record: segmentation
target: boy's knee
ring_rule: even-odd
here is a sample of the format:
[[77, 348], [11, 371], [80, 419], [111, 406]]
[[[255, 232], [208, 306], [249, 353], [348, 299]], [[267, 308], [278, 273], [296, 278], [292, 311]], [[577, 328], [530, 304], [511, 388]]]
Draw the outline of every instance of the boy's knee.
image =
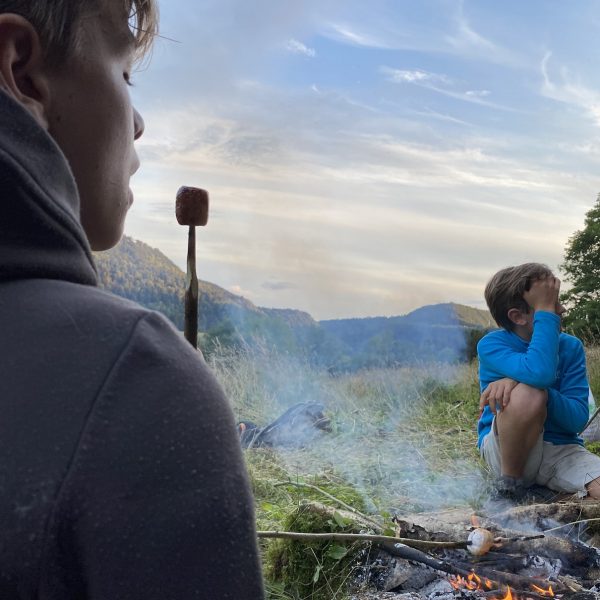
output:
[[510, 401], [507, 408], [513, 411], [519, 412], [522, 418], [539, 418], [545, 421], [547, 409], [547, 401], [548, 397], [547, 390], [542, 390], [525, 384], [519, 383], [513, 390], [510, 397]]

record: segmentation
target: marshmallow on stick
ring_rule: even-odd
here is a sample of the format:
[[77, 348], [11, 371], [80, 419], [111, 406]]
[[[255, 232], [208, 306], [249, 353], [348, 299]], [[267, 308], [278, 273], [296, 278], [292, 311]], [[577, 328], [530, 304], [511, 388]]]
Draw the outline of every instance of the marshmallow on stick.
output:
[[176, 218], [180, 225], [189, 226], [186, 287], [185, 296], [185, 318], [184, 333], [185, 337], [193, 347], [197, 349], [198, 325], [198, 282], [196, 272], [196, 247], [195, 226], [206, 226], [208, 221], [209, 201], [208, 192], [202, 189], [184, 186], [178, 190], [176, 198]]

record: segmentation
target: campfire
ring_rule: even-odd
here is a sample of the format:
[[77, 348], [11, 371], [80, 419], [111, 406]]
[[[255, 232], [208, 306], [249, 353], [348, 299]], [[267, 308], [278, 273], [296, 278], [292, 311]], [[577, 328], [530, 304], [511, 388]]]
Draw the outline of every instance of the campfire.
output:
[[600, 551], [588, 542], [595, 542], [591, 531], [599, 509], [598, 505], [573, 502], [514, 507], [501, 513], [469, 517], [464, 509], [435, 514], [396, 517], [397, 537], [431, 542], [430, 550], [426, 546], [412, 547], [408, 543], [384, 544], [382, 550], [373, 555], [362, 572], [362, 585], [369, 582], [381, 591], [353, 596], [356, 600], [380, 598], [414, 600], [488, 600], [538, 600], [550, 598], [565, 600], [596, 600], [600, 598]]

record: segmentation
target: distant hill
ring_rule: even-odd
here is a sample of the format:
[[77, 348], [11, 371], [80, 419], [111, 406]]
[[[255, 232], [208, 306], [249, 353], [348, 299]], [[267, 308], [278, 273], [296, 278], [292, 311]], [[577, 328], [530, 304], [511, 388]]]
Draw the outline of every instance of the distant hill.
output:
[[[94, 254], [102, 287], [120, 296], [133, 300], [149, 308], [164, 313], [181, 331], [183, 329], [185, 273], [161, 252], [140, 241], [124, 236], [119, 245], [108, 251]], [[224, 343], [240, 342], [250, 337], [261, 337], [270, 342], [279, 344], [288, 349], [295, 349], [299, 342], [304, 345], [305, 329], [318, 328], [317, 322], [307, 313], [290, 309], [263, 309], [241, 296], [233, 294], [211, 282], [199, 281], [199, 330], [212, 337], [217, 336]], [[301, 340], [295, 340], [300, 334]]]
[[404, 318], [405, 320], [414, 323], [425, 323], [431, 325], [460, 325], [467, 327], [483, 328], [487, 329], [496, 327], [492, 317], [489, 311], [454, 303], [445, 303], [443, 304], [429, 305], [417, 309], [408, 314]]
[[340, 346], [343, 358], [338, 361], [350, 369], [366, 366], [389, 366], [433, 361], [450, 362], [473, 359], [477, 342], [486, 331], [495, 327], [489, 312], [459, 304], [448, 303], [422, 307], [402, 316], [331, 320], [319, 322], [321, 328], [331, 337], [335, 338]]
[[[300, 353], [316, 364], [331, 370], [353, 370], [366, 367], [389, 366], [427, 361], [457, 361], [471, 358], [477, 341], [486, 330], [494, 327], [490, 312], [454, 303], [425, 306], [403, 316], [329, 320], [317, 322], [306, 312], [290, 309], [272, 309], [258, 307], [250, 301], [209, 282], [199, 281], [199, 328], [202, 333], [203, 350], [209, 350], [217, 340], [220, 345], [266, 343], [286, 352]], [[125, 236], [117, 247], [109, 251], [95, 254], [101, 286], [116, 294], [163, 313], [182, 331], [183, 327], [183, 302], [185, 274], [159, 250]]]

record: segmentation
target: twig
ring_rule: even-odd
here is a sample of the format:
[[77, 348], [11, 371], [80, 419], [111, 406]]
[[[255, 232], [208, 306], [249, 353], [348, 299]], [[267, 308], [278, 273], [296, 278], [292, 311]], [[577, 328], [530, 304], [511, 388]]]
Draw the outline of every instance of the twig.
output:
[[560, 529], [566, 527], [577, 524], [584, 523], [592, 522], [596, 521], [600, 521], [600, 518], [590, 518], [588, 519], [583, 519], [564, 524], [559, 526], [544, 530], [543, 529], [544, 533], [546, 533]]
[[376, 531], [382, 531], [383, 528], [381, 524], [339, 499], [322, 489], [316, 486], [310, 484], [297, 482], [287, 481], [289, 482], [279, 482], [275, 484], [275, 487], [290, 485], [301, 488], [311, 489], [318, 492], [332, 500], [351, 512], [355, 514], [376, 528]]
[[399, 538], [390, 536], [367, 534], [333, 533], [307, 533], [280, 531], [258, 531], [256, 535], [260, 538], [275, 538], [310, 541], [328, 541], [350, 541], [354, 542], [358, 541], [396, 544], [398, 543], [415, 548], [431, 549], [452, 548], [467, 548], [467, 542], [437, 542], [422, 540]]

